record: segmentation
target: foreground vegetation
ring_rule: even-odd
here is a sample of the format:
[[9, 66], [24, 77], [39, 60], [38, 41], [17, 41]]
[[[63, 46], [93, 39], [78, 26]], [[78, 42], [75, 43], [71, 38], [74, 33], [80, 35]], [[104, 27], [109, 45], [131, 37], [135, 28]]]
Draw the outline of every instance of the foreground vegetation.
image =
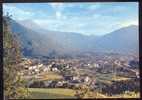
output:
[[16, 98], [26, 98], [28, 94], [28, 92], [25, 87], [25, 83], [23, 79], [22, 79], [20, 74], [19, 73], [22, 69], [21, 65], [20, 67], [19, 65], [21, 61], [21, 57], [20, 46], [18, 42], [19, 41], [16, 41], [14, 36], [12, 34], [8, 24], [9, 24], [10, 20], [9, 16], [3, 18], [3, 41], [4, 55], [3, 59], [4, 61], [3, 66], [4, 64], [4, 70], [3, 68], [4, 72], [4, 97], [7, 98], [15, 99]]

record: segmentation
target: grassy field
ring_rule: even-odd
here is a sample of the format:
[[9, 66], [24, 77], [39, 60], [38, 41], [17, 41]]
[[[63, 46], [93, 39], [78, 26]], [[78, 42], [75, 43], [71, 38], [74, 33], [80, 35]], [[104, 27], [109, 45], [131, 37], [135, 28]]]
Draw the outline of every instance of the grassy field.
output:
[[122, 93], [124, 94], [114, 95], [107, 98], [140, 98], [140, 93], [138, 93], [127, 91], [129, 92]]
[[[67, 98], [65, 99], [69, 98], [72, 99], [76, 99], [75, 95], [74, 97], [75, 93], [75, 90], [69, 89], [55, 88], [50, 88], [46, 89], [42, 88], [31, 88], [27, 89], [30, 91], [31, 96], [28, 98], [33, 99], [54, 99]], [[92, 97], [85, 96], [84, 98], [105, 98], [106, 96], [99, 93], [94, 93], [96, 94]]]
[[97, 81], [104, 82], [102, 83], [112, 84], [112, 81], [123, 81], [131, 79], [130, 78], [119, 76], [115, 76], [114, 73], [104, 74], [97, 73], [95, 76]]
[[31, 95], [30, 99], [49, 99], [64, 98], [76, 98], [74, 97], [75, 91], [71, 89], [66, 89], [56, 88], [52, 89], [54, 88], [51, 89], [51, 88], [46, 89], [42, 88], [31, 88], [27, 89], [29, 90]]
[[[29, 91], [31, 95], [29, 98], [30, 99], [52, 99], [67, 98], [77, 98], [73, 95], [75, 95], [75, 90], [70, 89], [56, 88], [29, 88]], [[114, 77], [113, 73], [107, 74], [102, 74], [98, 73], [95, 75], [95, 79], [98, 81], [103, 82], [108, 84], [112, 84], [112, 80], [117, 81], [126, 80], [130, 79], [129, 78], [117, 76]], [[130, 92], [117, 95], [109, 96], [101, 93], [95, 92], [93, 94], [93, 98], [139, 98], [139, 93], [136, 93]], [[42, 81], [47, 80], [58, 80], [62, 79], [62, 76], [56, 73], [50, 72], [48, 73], [42, 73], [38, 79], [38, 80]], [[87, 96], [86, 96], [85, 98], [91, 98]]]
[[47, 72], [49, 73], [44, 73], [38, 76], [41, 77], [37, 79], [41, 81], [50, 80], [59, 80], [63, 78], [62, 76], [56, 73], [52, 72]]
[[[31, 95], [30, 95], [29, 99], [54, 99], [67, 98], [65, 99], [70, 98], [71, 100], [71, 98], [75, 99], [77, 97], [73, 96], [75, 95], [75, 90], [70, 89], [54, 88], [47, 88], [49, 89], [41, 88], [30, 88], [28, 89]], [[121, 94], [117, 95], [109, 96], [96, 92], [95, 91], [95, 96], [94, 94], [93, 98], [138, 98], [140, 97], [140, 93], [130, 92], [128, 90], [128, 92]], [[84, 98], [88, 98], [90, 97], [86, 97]]]

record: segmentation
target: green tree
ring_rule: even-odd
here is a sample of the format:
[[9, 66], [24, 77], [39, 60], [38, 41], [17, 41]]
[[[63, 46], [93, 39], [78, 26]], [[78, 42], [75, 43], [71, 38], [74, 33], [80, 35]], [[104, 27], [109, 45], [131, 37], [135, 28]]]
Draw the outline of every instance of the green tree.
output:
[[10, 20], [11, 20], [9, 16], [4, 16], [3, 19], [3, 49], [4, 53], [3, 62], [4, 60], [3, 64], [4, 76], [3, 74], [4, 82], [4, 97], [9, 98], [24, 98], [26, 97], [28, 92], [27, 91], [25, 87], [24, 81], [21, 77], [20, 72], [22, 69], [23, 68], [19, 65], [21, 61], [21, 57], [20, 46], [18, 42], [11, 33], [9, 25]]
[[85, 98], [85, 97], [89, 98], [93, 96], [93, 94], [92, 94], [88, 85], [81, 85], [76, 89], [76, 94], [74, 95], [78, 98]]

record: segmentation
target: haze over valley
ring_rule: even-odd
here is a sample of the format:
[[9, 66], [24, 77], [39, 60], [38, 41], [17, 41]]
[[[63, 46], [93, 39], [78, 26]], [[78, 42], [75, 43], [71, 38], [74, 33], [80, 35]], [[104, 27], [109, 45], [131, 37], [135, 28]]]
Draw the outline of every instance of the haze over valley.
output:
[[3, 35], [4, 57], [4, 86], [5, 98], [23, 99], [65, 99], [104, 98], [140, 98], [140, 86], [139, 63], [139, 40], [138, 9], [138, 3], [132, 2], [122, 3], [124, 2], [117, 3], [113, 2], [105, 3], [106, 2], [100, 3], [95, 3], [26, 3], [20, 3], [4, 4], [3, 7]]
[[[49, 56], [49, 54], [54, 53], [55, 53], [58, 55], [66, 55], [77, 54], [85, 52], [98, 52], [111, 53], [130, 54], [138, 54], [138, 44], [139, 46], [138, 39], [138, 26], [134, 25], [127, 26], [114, 31], [108, 34], [101, 36], [90, 35], [90, 36], [80, 34], [80, 33], [65, 32], [61, 32], [49, 30], [47, 28], [47, 30], [40, 28], [41, 27], [35, 24], [37, 23], [31, 22], [21, 22], [23, 23], [13, 20], [10, 21], [10, 26], [12, 31], [20, 40], [23, 53], [27, 56]], [[28, 24], [31, 25], [29, 24], [33, 25], [32, 27], [28, 27]]]

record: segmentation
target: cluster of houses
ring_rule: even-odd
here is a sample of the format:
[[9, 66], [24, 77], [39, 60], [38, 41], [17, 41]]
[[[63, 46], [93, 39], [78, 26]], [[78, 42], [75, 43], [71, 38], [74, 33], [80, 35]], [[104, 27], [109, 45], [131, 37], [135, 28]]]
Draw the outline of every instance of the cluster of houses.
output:
[[95, 86], [95, 80], [92, 81], [90, 77], [87, 76], [85, 77], [80, 78], [75, 76], [67, 75], [69, 76], [64, 76], [64, 79], [60, 80], [50, 80], [40, 81], [36, 81], [30, 82], [30, 85], [29, 83], [28, 87], [33, 88], [42, 88], [40, 87], [44, 88], [42, 87], [47, 88], [68, 88], [73, 89], [79, 87], [81, 85], [86, 84], [90, 84], [90, 88], [92, 86], [93, 89]]
[[112, 73], [116, 72], [119, 75], [127, 76], [128, 77], [132, 76], [135, 77], [139, 77], [139, 73], [128, 69], [132, 65], [134, 65], [138, 63], [133, 61], [130, 63], [124, 59], [123, 60], [113, 58], [113, 59], [109, 56], [110, 57], [105, 57], [101, 59], [90, 59], [90, 61], [89, 61], [84, 58], [84, 60], [74, 59], [67, 60], [65, 59], [59, 59], [48, 61], [45, 63], [43, 63], [39, 61], [31, 59], [24, 58], [23, 61], [24, 69], [26, 70], [22, 73], [25, 75], [38, 75], [41, 73], [51, 71], [57, 73], [59, 73], [63, 75], [63, 79], [61, 80], [48, 80], [40, 82], [36, 82], [30, 83], [29, 87], [66, 87], [71, 88], [79, 86], [81, 84], [90, 84], [90, 87], [94, 88], [95, 86], [96, 81], [92, 78], [89, 76], [87, 76], [91, 73], [89, 73], [85, 75], [84, 76], [79, 74], [80, 75], [70, 74], [63, 74], [63, 71], [61, 70], [65, 69], [65, 72], [68, 73], [67, 70], [73, 70], [77, 71], [81, 68], [86, 68], [92, 71], [96, 70], [96, 72], [103, 73]]
[[[59, 80], [48, 80], [40, 82], [29, 82], [29, 85], [27, 86], [32, 87], [51, 87], [49, 88], [53, 87], [51, 88], [56, 87], [66, 87], [71, 88], [79, 86], [81, 84], [90, 84], [92, 81], [92, 79], [88, 76], [87, 75], [83, 76], [71, 74], [61, 74], [63, 75], [63, 79]], [[24, 69], [25, 74], [24, 72], [24, 74], [27, 76], [30, 76], [35, 75], [33, 76], [40, 75], [40, 73], [46, 72], [50, 71], [58, 73], [61, 73], [62, 68], [66, 69], [70, 69], [73, 68], [69, 65], [71, 64], [61, 64], [53, 62], [49, 64], [46, 65], [41, 63], [40, 62], [36, 63], [33, 61], [29, 59], [26, 59], [28, 60], [24, 60], [26, 61], [22, 63], [26, 64], [24, 66], [25, 71]], [[77, 68], [74, 68], [74, 70], [77, 70]]]
[[45, 65], [39, 62], [35, 63], [34, 62], [34, 61], [30, 59], [26, 59], [23, 63], [24, 67], [24, 71], [25, 73], [23, 74], [28, 75], [37, 75], [41, 73], [51, 71], [56, 72], [60, 72], [58, 68], [52, 65], [55, 65], [53, 64]]

